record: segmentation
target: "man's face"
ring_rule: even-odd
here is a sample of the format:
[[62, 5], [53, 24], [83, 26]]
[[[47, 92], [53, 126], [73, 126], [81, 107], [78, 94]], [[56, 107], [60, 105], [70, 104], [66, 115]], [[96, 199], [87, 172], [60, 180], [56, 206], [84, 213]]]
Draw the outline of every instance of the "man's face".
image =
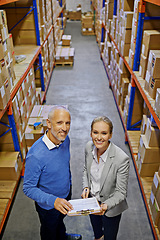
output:
[[63, 109], [56, 109], [53, 116], [49, 121], [48, 119], [48, 129], [49, 129], [51, 133], [50, 135], [50, 139], [53, 143], [58, 144], [63, 141], [64, 141], [70, 129], [70, 126], [71, 120], [69, 112]]

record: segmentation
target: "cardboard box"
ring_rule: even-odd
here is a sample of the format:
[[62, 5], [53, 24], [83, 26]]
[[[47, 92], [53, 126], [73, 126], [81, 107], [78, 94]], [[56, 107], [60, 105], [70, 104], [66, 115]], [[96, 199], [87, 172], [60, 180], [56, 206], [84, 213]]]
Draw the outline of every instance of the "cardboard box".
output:
[[159, 165], [159, 163], [143, 163], [141, 160], [141, 158], [139, 154], [138, 155], [138, 161], [137, 159], [138, 166], [138, 170], [141, 177], [153, 177], [155, 172], [158, 171]]
[[131, 0], [126, 0], [122, 1], [121, 9], [124, 11], [133, 11], [134, 7], [134, 2]]
[[151, 77], [150, 79], [148, 92], [151, 97], [151, 98], [155, 99], [156, 98], [156, 94], [157, 88], [160, 88], [160, 79], [155, 79]]
[[124, 43], [124, 41], [121, 41], [121, 53], [125, 58], [125, 56], [129, 56], [130, 43]]
[[131, 29], [132, 27], [133, 12], [129, 11], [124, 11], [124, 14], [122, 18], [123, 24], [123, 25], [125, 28], [126, 29]]
[[22, 164], [19, 152], [0, 152], [0, 180], [17, 180], [19, 178], [22, 167]]
[[149, 205], [152, 213], [153, 209], [154, 201], [155, 197], [152, 191], [151, 190], [151, 194], [149, 200]]
[[8, 38], [8, 30], [7, 26], [3, 26], [1, 27], [0, 28], [0, 35], [2, 39], [2, 43], [3, 42]]
[[139, 76], [140, 75], [144, 80], [145, 78], [147, 67], [147, 59], [148, 61], [147, 57], [145, 57], [142, 53], [140, 59]]
[[38, 139], [44, 135], [44, 130], [42, 124], [39, 125], [40, 127], [36, 129], [35, 130], [33, 124], [37, 122], [37, 123], [40, 122], [42, 123], [42, 118], [29, 118], [27, 126], [25, 132], [25, 136], [27, 148], [28, 146], [32, 146], [34, 142], [38, 140]]
[[157, 227], [158, 222], [160, 218], [160, 208], [159, 207], [156, 199], [154, 199], [154, 203], [152, 213], [154, 223]]
[[122, 37], [123, 42], [124, 40], [124, 43], [131, 43], [131, 34], [132, 30], [130, 29], [123, 29], [125, 30], [121, 32], [123, 32]]
[[62, 46], [70, 46], [71, 39], [71, 35], [63, 35], [62, 38]]
[[147, 142], [148, 146], [151, 147], [160, 147], [160, 129], [159, 129], [155, 127], [151, 126], [151, 122], [149, 118], [148, 117], [147, 122], [145, 135]]
[[142, 54], [146, 57], [148, 57], [149, 51], [150, 50], [159, 50], [160, 48], [160, 31], [156, 30], [145, 30], [143, 34], [142, 50]]
[[7, 101], [5, 93], [5, 88], [4, 83], [0, 88], [0, 109], [5, 109], [6, 105], [7, 105]]
[[156, 194], [160, 186], [160, 178], [158, 174], [158, 172], [155, 172], [152, 185], [152, 192], [154, 195], [155, 197], [156, 195]]
[[105, 15], [106, 19], [105, 17], [105, 24], [108, 19], [112, 19], [113, 17], [114, 2], [107, 1], [109, 2], [105, 2]]
[[159, 68], [160, 70], [160, 50], [150, 50], [149, 55], [147, 69], [150, 73], [150, 75], [154, 78], [160, 78], [160, 73]]
[[6, 13], [4, 10], [0, 10], [0, 27], [5, 26], [7, 26], [7, 22]]
[[145, 135], [141, 135], [140, 139], [138, 152], [140, 155], [142, 163], [159, 163], [160, 165], [160, 148], [158, 147], [149, 147], [147, 143], [146, 137]]
[[149, 89], [149, 85], [151, 76], [148, 70], [146, 71], [145, 82], [144, 88], [148, 93]]
[[157, 201], [159, 207], [160, 205], [160, 187], [158, 182], [158, 185], [157, 190], [155, 196], [155, 197]]
[[144, 135], [146, 131], [147, 124], [148, 120], [148, 117], [145, 115], [144, 114], [142, 120], [141, 124], [141, 128], [140, 131], [141, 129], [141, 134], [143, 134]]

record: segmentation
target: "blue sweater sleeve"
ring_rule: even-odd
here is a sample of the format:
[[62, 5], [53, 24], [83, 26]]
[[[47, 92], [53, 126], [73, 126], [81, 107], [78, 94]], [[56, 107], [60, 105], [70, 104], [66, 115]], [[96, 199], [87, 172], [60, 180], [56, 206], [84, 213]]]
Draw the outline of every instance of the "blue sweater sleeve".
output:
[[25, 170], [24, 179], [23, 190], [25, 195], [26, 195], [30, 198], [39, 203], [50, 208], [54, 208], [54, 203], [57, 197], [51, 194], [45, 192], [38, 188], [38, 183], [40, 176], [43, 171], [42, 167], [40, 165], [38, 160], [35, 156], [31, 155], [29, 155], [26, 160]]

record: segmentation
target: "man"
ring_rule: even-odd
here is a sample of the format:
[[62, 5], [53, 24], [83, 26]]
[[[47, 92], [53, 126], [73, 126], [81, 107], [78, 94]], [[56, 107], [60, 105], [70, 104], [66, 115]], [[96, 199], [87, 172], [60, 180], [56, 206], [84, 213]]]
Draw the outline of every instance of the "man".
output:
[[27, 155], [26, 160], [23, 189], [24, 193], [30, 198], [34, 200], [35, 202], [36, 209], [38, 213], [41, 225], [40, 232], [41, 240], [54, 240], [77, 239], [82, 239], [81, 235], [73, 234], [66, 234], [66, 229], [63, 220], [68, 211], [72, 209], [72, 205], [68, 201], [71, 197], [71, 183], [70, 160], [70, 149], [69, 151], [70, 141], [68, 135], [70, 128], [71, 119], [69, 111], [65, 108], [61, 106], [57, 106], [52, 108], [48, 114], [47, 125], [48, 129], [44, 135], [33, 144]]

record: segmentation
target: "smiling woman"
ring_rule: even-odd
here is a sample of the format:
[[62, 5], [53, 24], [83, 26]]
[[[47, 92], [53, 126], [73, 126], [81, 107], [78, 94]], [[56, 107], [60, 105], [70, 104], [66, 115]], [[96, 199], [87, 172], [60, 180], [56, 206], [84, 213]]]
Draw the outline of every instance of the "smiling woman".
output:
[[112, 132], [113, 128], [112, 123], [107, 117], [99, 117], [101, 118], [96, 118], [91, 126], [91, 134], [92, 140], [94, 144], [97, 149], [97, 153], [98, 163], [99, 161], [99, 157], [105, 152], [109, 145], [109, 140], [110, 140], [112, 136]]
[[93, 120], [91, 126], [91, 133], [92, 143], [91, 141], [87, 143], [85, 151], [85, 160], [83, 180], [83, 187], [82, 198], [96, 197], [100, 204], [101, 208], [100, 214], [93, 215], [95, 214], [90, 215], [90, 218], [96, 240], [101, 239], [106, 239], [115, 240], [117, 236], [122, 212], [128, 208], [126, 200], [127, 192], [129, 169], [129, 157], [120, 148], [113, 144], [110, 140], [112, 136], [113, 125], [110, 119], [104, 116], [98, 117]]

